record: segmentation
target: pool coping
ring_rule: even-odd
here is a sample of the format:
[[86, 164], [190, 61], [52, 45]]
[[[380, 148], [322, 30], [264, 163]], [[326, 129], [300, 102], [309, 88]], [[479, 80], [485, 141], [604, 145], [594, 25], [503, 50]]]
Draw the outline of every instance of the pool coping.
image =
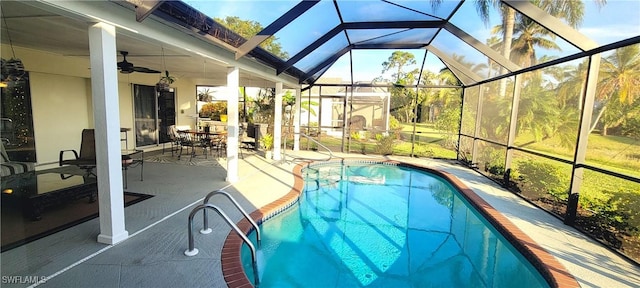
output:
[[[557, 259], [550, 254], [516, 226], [503, 215], [454, 176], [447, 172], [424, 166], [393, 160], [351, 159], [347, 160], [343, 159], [339, 160], [327, 161], [329, 163], [339, 162], [344, 163], [375, 163], [396, 165], [415, 169], [435, 174], [452, 184], [468, 201], [476, 209], [534, 266], [551, 287], [571, 288], [580, 286], [576, 280]], [[241, 259], [241, 248], [244, 242], [232, 229], [227, 236], [222, 249], [221, 262], [224, 279], [228, 286], [232, 288], [241, 287], [253, 287], [252, 283], [247, 277], [244, 271]], [[272, 202], [254, 211], [250, 215], [254, 221], [259, 224], [288, 208], [297, 202], [304, 186], [302, 175], [302, 170], [313, 162], [309, 161], [298, 164], [293, 169], [294, 183], [291, 190], [287, 194]], [[245, 233], [249, 233], [253, 228], [248, 220], [244, 219], [235, 224]]]

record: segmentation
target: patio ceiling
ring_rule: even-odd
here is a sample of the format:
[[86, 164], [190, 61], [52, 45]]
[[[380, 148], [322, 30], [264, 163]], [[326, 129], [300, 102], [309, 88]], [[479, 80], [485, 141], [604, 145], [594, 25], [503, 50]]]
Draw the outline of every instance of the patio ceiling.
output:
[[[10, 0], [1, 2], [2, 19], [1, 44], [37, 50], [59, 55], [70, 59], [75, 58], [86, 59], [88, 72], [89, 47], [88, 28], [91, 23], [81, 18], [66, 14], [58, 9], [50, 9], [46, 3], [31, 1], [16, 1]], [[168, 71], [179, 79], [186, 78], [199, 79], [202, 84], [220, 85], [226, 83], [227, 64], [224, 60], [212, 59], [201, 54], [184, 49], [177, 43], [165, 43], [160, 40], [127, 31], [123, 29], [116, 29], [116, 50], [129, 52], [127, 60], [135, 65], [161, 71]], [[248, 72], [240, 69], [240, 85], [262, 87], [273, 86], [274, 81]], [[131, 18], [135, 20], [134, 5], [120, 1], [108, 4], [128, 8], [131, 12]], [[1, 58], [8, 59], [14, 56], [6, 53]], [[122, 56], [118, 53], [117, 60], [122, 61]]]

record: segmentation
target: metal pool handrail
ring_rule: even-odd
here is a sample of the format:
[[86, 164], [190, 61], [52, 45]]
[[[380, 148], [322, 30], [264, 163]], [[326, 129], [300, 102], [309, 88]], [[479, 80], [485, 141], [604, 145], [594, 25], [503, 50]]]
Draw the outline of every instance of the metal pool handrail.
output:
[[[329, 152], [329, 158], [325, 159], [318, 159], [303, 157], [294, 157], [293, 156], [292, 161], [299, 160], [303, 160], [324, 161], [328, 161], [336, 157], [330, 149], [312, 137], [300, 132], [296, 133], [292, 133], [295, 135], [300, 135], [306, 138], [315, 143], [319, 146], [325, 149]], [[284, 150], [283, 148], [283, 160], [286, 159], [286, 145]], [[285, 134], [285, 136], [287, 135], [289, 134]]]
[[196, 213], [200, 210], [212, 209], [218, 213], [226, 222], [241, 238], [245, 242], [249, 248], [251, 253], [252, 261], [252, 265], [254, 273], [254, 283], [257, 288], [259, 285], [259, 277], [256, 256], [256, 250], [254, 246], [248, 238], [233, 222], [221, 209], [216, 206], [212, 204], [202, 204], [195, 207], [189, 215], [188, 226], [189, 239], [188, 248], [184, 253], [187, 256], [193, 256], [197, 255], [199, 251], [194, 247], [193, 226], [193, 219]]
[[[211, 197], [218, 194], [226, 196], [242, 214], [249, 222], [254, 228], [256, 232], [257, 245], [259, 249], [261, 245], [261, 237], [260, 230], [257, 224], [250, 216], [229, 193], [223, 190], [217, 190], [209, 193], [204, 199], [203, 204], [208, 204]], [[200, 232], [203, 234], [208, 234], [212, 232], [213, 229], [209, 228], [208, 222], [207, 211], [206, 208], [203, 212], [203, 228]]]

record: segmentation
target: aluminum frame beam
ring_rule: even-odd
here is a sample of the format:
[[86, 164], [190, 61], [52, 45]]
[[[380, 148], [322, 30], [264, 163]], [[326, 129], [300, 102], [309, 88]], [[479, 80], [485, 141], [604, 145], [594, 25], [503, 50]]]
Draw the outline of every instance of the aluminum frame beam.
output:
[[[401, 28], [442, 28], [446, 22], [437, 20], [439, 21], [396, 21], [374, 22], [357, 22], [343, 23], [338, 25], [328, 32], [323, 35], [311, 44], [306, 47], [301, 51], [286, 61], [285, 65], [277, 69], [277, 75], [284, 72], [300, 60], [325, 43], [340, 33], [348, 29], [378, 29]], [[407, 48], [408, 44], [402, 47], [394, 45], [390, 45], [387, 47], [377, 47], [375, 48], [388, 49], [417, 49], [412, 46]], [[363, 49], [371, 49], [371, 48], [363, 46]], [[426, 45], [420, 44], [421, 48]], [[351, 46], [360, 48], [360, 46]]]
[[136, 19], [137, 22], [142, 22], [158, 8], [166, 0], [137, 0], [139, 1], [131, 0], [127, 0], [125, 1], [135, 5]]
[[343, 30], [350, 29], [383, 29], [406, 28], [442, 28], [447, 21], [441, 20], [430, 20], [428, 21], [391, 21], [369, 22], [350, 22], [344, 23], [340, 25]]
[[476, 39], [456, 26], [448, 22], [444, 25], [444, 29], [448, 31], [458, 38], [460, 39], [490, 59], [506, 69], [511, 72], [513, 72], [521, 69], [521, 67], [505, 57], [501, 54], [496, 51], [485, 44]]
[[237, 50], [235, 54], [235, 59], [237, 60], [244, 56], [260, 44], [286, 26], [292, 21], [303, 14], [308, 10], [319, 2], [319, 0], [315, 0], [311, 1], [302, 1], [288, 11], [266, 27], [256, 35], [241, 45]]
[[502, 3], [514, 9], [520, 13], [530, 18], [542, 26], [549, 30], [576, 47], [583, 51], [591, 50], [599, 46], [597, 43], [576, 30], [528, 1], [516, 0], [502, 0]]
[[438, 49], [431, 45], [426, 49], [435, 55], [443, 61], [446, 65], [451, 67], [459, 71], [471, 79], [475, 82], [480, 82], [482, 79], [477, 74], [470, 70], [465, 66], [460, 63], [447, 55]]
[[277, 69], [277, 74], [281, 74], [291, 67], [300, 60], [305, 57], [313, 51], [337, 35], [341, 32], [344, 32], [340, 24], [328, 32], [306, 47], [301, 51], [289, 59], [281, 68]]
[[343, 55], [351, 50], [351, 46], [347, 46], [329, 58], [317, 65], [304, 75], [300, 80], [300, 84], [301, 84], [311, 78], [316, 73], [324, 68], [329, 65], [331, 65], [336, 61]]

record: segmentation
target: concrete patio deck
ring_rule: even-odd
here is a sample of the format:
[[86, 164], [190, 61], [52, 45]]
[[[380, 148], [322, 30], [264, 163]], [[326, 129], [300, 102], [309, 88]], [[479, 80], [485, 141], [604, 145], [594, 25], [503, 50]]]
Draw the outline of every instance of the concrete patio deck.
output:
[[[220, 159], [220, 165], [202, 166], [145, 162], [144, 181], [130, 177], [127, 191], [150, 194], [155, 197], [125, 208], [127, 229], [130, 238], [116, 245], [106, 245], [95, 242], [99, 231], [97, 218], [58, 233], [2, 253], [0, 257], [3, 280], [2, 287], [27, 287], [34, 283], [8, 284], [3, 276], [35, 276], [45, 280], [37, 287], [226, 287], [220, 264], [222, 245], [230, 229], [218, 216], [209, 221], [214, 233], [207, 235], [195, 234], [195, 242], [200, 254], [187, 258], [183, 253], [187, 248], [187, 221], [189, 213], [209, 191], [223, 189], [231, 193], [249, 213], [289, 192], [294, 180], [291, 172], [296, 163], [271, 163], [258, 155], [245, 153], [240, 162], [240, 181], [232, 184], [225, 182], [225, 159]], [[640, 287], [640, 268], [629, 262], [545, 212], [536, 208], [472, 170], [445, 161], [399, 157], [389, 158], [439, 169], [453, 174], [559, 260], [574, 276], [582, 287]], [[242, 217], [225, 198], [220, 197], [212, 200], [229, 214], [235, 222]], [[202, 227], [202, 217], [196, 217], [194, 227]], [[363, 155], [341, 154], [337, 156], [362, 158]], [[287, 151], [287, 154], [304, 155], [309, 153]]]

